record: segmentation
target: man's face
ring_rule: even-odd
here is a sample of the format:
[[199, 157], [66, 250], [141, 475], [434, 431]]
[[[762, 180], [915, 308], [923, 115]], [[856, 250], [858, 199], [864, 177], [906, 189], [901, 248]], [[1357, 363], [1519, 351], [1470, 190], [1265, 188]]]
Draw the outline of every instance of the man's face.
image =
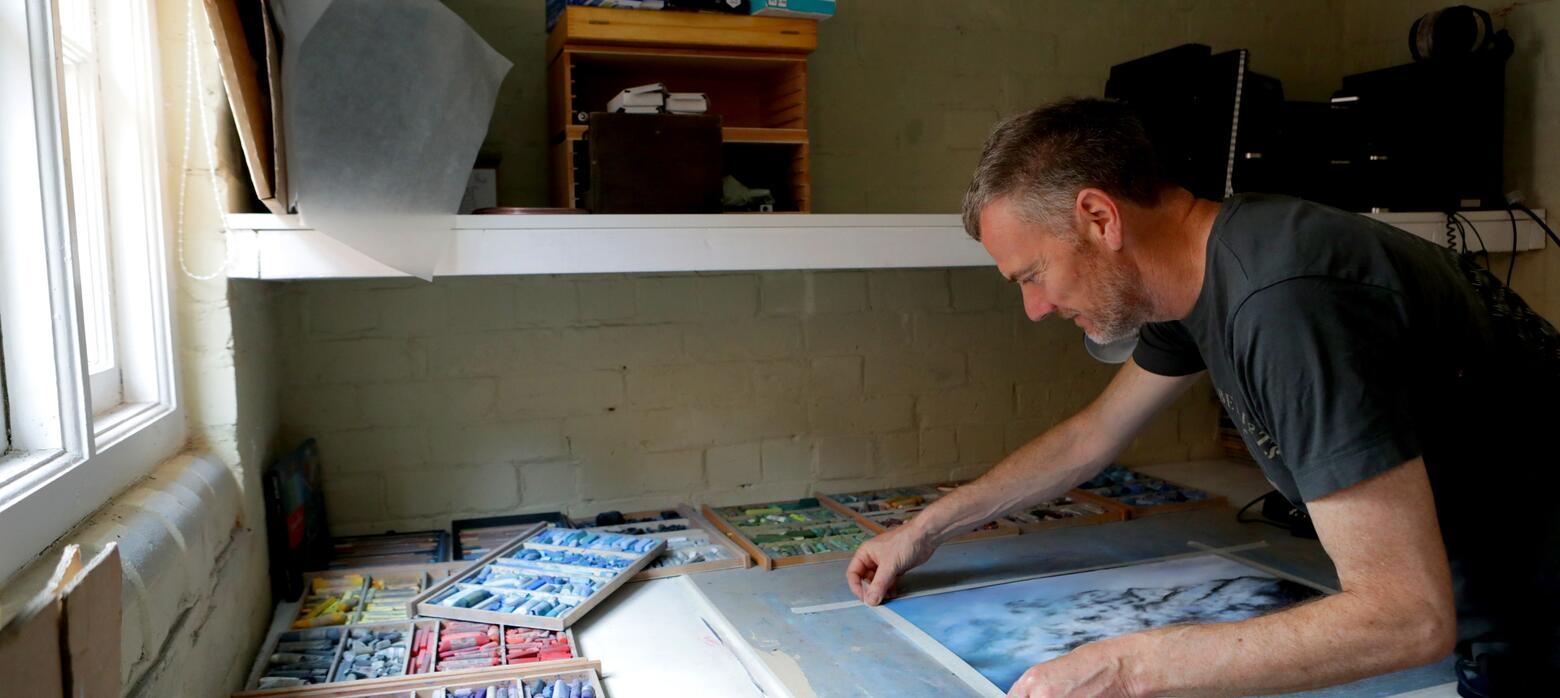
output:
[[1020, 285], [1027, 316], [1036, 323], [1054, 312], [1075, 322], [1094, 342], [1106, 344], [1133, 336], [1151, 315], [1151, 306], [1136, 268], [1119, 252], [1110, 250], [1084, 226], [1058, 235], [1019, 217], [1009, 198], [1001, 198], [981, 211], [980, 227], [983, 244], [1003, 275]]

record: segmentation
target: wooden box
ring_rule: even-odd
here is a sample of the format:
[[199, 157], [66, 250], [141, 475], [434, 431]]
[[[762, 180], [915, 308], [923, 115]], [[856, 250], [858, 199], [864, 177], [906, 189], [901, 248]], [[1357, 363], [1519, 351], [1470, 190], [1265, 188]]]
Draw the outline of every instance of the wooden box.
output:
[[[712, 508], [703, 506], [704, 515], [734, 542], [748, 552], [758, 564], [766, 570], [782, 567], [850, 558], [859, 543], [872, 535], [872, 531], [850, 517], [831, 508], [814, 498], [793, 501]], [[804, 545], [808, 542], [833, 546], [838, 548], [819, 552], [790, 552], [786, 549]], [[783, 515], [789, 521], [766, 521], [761, 519]], [[822, 536], [815, 535], [818, 529], [830, 529], [836, 531]], [[791, 534], [797, 534], [793, 539], [764, 540], [776, 536], [784, 537]]]
[[[675, 509], [681, 518], [662, 519], [659, 512], [632, 512], [624, 515], [628, 523], [608, 526], [580, 526], [586, 530], [619, 533], [659, 538], [667, 541], [667, 548], [661, 555], [633, 577], [630, 582], [723, 569], [746, 568], [752, 563], [749, 555], [722, 535], [702, 516], [686, 505], [678, 505]], [[708, 559], [688, 564], [674, 565], [664, 562], [675, 552], [689, 548], [704, 548]], [[666, 531], [646, 530], [640, 533], [630, 529], [642, 529], [653, 525], [682, 526], [684, 530]]]
[[[295, 695], [324, 686], [335, 684], [352, 684], [379, 685], [388, 680], [408, 675], [412, 641], [418, 627], [429, 628], [437, 625], [437, 621], [404, 621], [361, 625], [356, 624], [302, 629], [273, 626], [253, 664], [245, 690], [233, 695], [246, 697], [253, 696]], [[391, 676], [355, 681], [337, 681], [337, 674], [347, 639], [353, 631], [402, 631], [405, 650], [400, 666]], [[331, 645], [328, 655], [323, 651], [310, 651], [306, 654], [317, 655], [327, 664], [322, 680], [306, 685], [262, 688], [262, 681], [273, 665], [272, 656], [306, 653], [291, 643], [308, 641]], [[278, 620], [285, 624], [285, 619], [279, 615]], [[284, 666], [297, 666], [293, 661]]]
[[[854, 518], [876, 533], [883, 533], [915, 516], [926, 507], [958, 485], [950, 483], [946, 485], [916, 485], [819, 496], [825, 505]], [[996, 519], [985, 525], [951, 539], [948, 543], [958, 543], [988, 538], [1015, 535], [1021, 532], [1015, 524], [1004, 519]], [[903, 503], [892, 507], [890, 503]]]
[[[666, 544], [664, 540], [648, 539], [649, 545], [644, 551], [634, 553], [547, 544], [533, 540], [554, 531], [573, 532], [577, 529], [556, 528], [538, 524], [524, 531], [509, 543], [484, 556], [461, 571], [432, 586], [409, 603], [409, 614], [486, 623], [560, 630], [568, 627], [661, 554]], [[583, 583], [596, 587], [585, 596], [482, 585], [468, 582], [490, 565], [494, 563], [550, 576], [564, 576], [574, 583]], [[520, 594], [546, 602], [572, 604], [570, 609], [558, 616], [536, 615], [442, 605], [448, 594], [467, 592], [479, 588], [493, 594]], [[498, 561], [522, 550], [533, 551], [543, 554], [550, 552], [583, 553], [622, 560], [625, 564], [615, 569], [579, 566], [544, 561], [540, 563], [502, 563]]]
[[[426, 589], [430, 582], [429, 567], [446, 567], [447, 563], [432, 565], [387, 566], [310, 572], [303, 575], [303, 594], [297, 601], [285, 603], [280, 606], [292, 609], [291, 629], [299, 629], [379, 622], [402, 619], [405, 601]], [[395, 616], [385, 615], [384, 603], [394, 603], [396, 610]], [[396, 601], [391, 601], [398, 593], [406, 596]]]
[[[410, 618], [372, 623], [346, 623], [342, 625], [322, 625], [315, 628], [293, 628], [293, 622], [301, 615], [301, 600], [278, 604], [266, 637], [250, 671], [250, 676], [239, 696], [300, 695], [322, 687], [359, 686], [381, 686], [396, 679], [434, 670], [433, 664], [415, 671], [410, 645], [398, 676], [350, 681], [336, 681], [346, 637], [355, 629], [370, 628], [376, 629], [407, 628], [407, 640], [413, 640], [419, 628], [431, 631], [431, 644], [437, 648], [440, 637], [440, 621], [435, 618]], [[303, 686], [260, 689], [261, 679], [285, 634], [295, 631], [323, 635], [333, 630], [335, 634], [325, 681]], [[312, 579], [351, 575], [365, 576], [362, 586], [372, 586], [376, 575], [419, 576], [426, 581], [435, 581], [469, 566], [463, 562], [442, 562], [434, 565], [407, 565], [403, 567], [379, 567], [311, 573], [304, 576], [304, 585], [312, 587]], [[499, 624], [499, 656], [507, 658], [507, 629]], [[572, 654], [577, 653], [573, 631], [562, 631]], [[526, 664], [553, 665], [577, 661], [577, 657], [560, 661], [530, 662]], [[464, 673], [468, 671], [488, 671], [489, 667], [464, 670], [444, 670], [439, 673]], [[403, 615], [407, 604], [397, 604]]]
[[811, 53], [817, 47], [817, 21], [809, 19], [684, 12], [662, 12], [578, 6], [567, 6], [548, 36], [548, 57], [554, 57], [565, 45], [578, 44], [752, 50]]
[[812, 20], [571, 7], [549, 37], [548, 130], [552, 162], [551, 206], [584, 209], [591, 175], [586, 131], [590, 112], [604, 111], [611, 98], [625, 88], [662, 82], [670, 92], [702, 92], [709, 97], [709, 114], [721, 117], [724, 170], [750, 188], [767, 188], [775, 195], [775, 211], [810, 212], [811, 208], [809, 137], [807, 123], [807, 55], [816, 47], [816, 22]]
[[576, 659], [546, 665], [536, 664], [519, 667], [503, 667], [471, 672], [428, 674], [350, 683], [304, 687], [285, 694], [290, 698], [450, 698], [456, 688], [489, 688], [503, 684], [521, 698], [532, 698], [534, 694], [526, 691], [536, 680], [579, 679], [591, 686], [599, 698], [606, 698], [600, 679], [601, 662]]
[[1080, 485], [1075, 492], [1079, 496], [1110, 503], [1126, 508], [1130, 518], [1187, 510], [1226, 506], [1225, 498], [1200, 490], [1183, 486], [1134, 471], [1118, 465], [1111, 465], [1089, 481]]
[[516, 698], [542, 698], [544, 692], [533, 689], [535, 682], [580, 681], [582, 686], [589, 686], [595, 697], [604, 698], [605, 692], [596, 669], [585, 668], [572, 670], [541, 672], [527, 672], [515, 675], [496, 675], [481, 679], [467, 678], [457, 682], [442, 682], [436, 685], [420, 687], [399, 695], [409, 698], [449, 698], [466, 694], [456, 692], [462, 689], [488, 689], [484, 695], [493, 696], [495, 687], [504, 686], [510, 690], [510, 694]]

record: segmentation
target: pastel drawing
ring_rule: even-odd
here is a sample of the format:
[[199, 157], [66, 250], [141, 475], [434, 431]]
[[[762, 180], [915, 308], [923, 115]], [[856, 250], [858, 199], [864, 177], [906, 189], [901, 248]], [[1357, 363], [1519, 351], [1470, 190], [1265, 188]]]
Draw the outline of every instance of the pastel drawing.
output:
[[1087, 642], [1176, 623], [1205, 623], [1240, 620], [1267, 613], [1319, 595], [1309, 587], [1272, 576], [1218, 556], [1208, 555], [1021, 581], [892, 601], [886, 606], [958, 656], [998, 687], [1007, 690], [1028, 667], [1060, 656]]

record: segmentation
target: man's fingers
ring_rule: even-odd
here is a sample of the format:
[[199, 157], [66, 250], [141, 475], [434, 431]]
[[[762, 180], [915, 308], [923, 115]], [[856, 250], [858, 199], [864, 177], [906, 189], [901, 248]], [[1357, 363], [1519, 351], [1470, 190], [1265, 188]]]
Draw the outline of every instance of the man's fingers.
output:
[[897, 576], [897, 570], [879, 568], [874, 571], [873, 577], [868, 585], [863, 602], [872, 606], [879, 605], [888, 594]]
[[871, 563], [869, 556], [862, 551], [858, 551], [853, 557], [848, 567], [846, 575], [849, 587], [856, 598], [864, 600], [864, 588], [863, 581], [870, 581], [870, 574], [875, 565]]

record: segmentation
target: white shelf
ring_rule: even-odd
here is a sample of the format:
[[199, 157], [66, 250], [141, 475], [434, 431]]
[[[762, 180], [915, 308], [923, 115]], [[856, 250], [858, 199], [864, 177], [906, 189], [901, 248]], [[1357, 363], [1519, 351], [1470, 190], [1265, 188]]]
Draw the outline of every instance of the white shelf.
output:
[[[435, 276], [757, 270], [980, 266], [992, 264], [981, 245], [965, 235], [957, 215], [879, 215], [719, 214], [713, 215], [564, 215], [458, 216], [451, 252], [435, 271]], [[405, 276], [318, 232], [296, 226], [294, 216], [229, 215], [232, 277], [268, 280]]]
[[[756, 214], [719, 215], [572, 215], [456, 216], [451, 252], [435, 271], [435, 276], [459, 276], [809, 269], [853, 269], [988, 266], [992, 264], [981, 245], [966, 236], [958, 215]], [[407, 276], [325, 235], [299, 225], [296, 216], [234, 214], [229, 216], [230, 277], [269, 280], [390, 277]], [[1391, 213], [1371, 215], [1437, 243], [1444, 243], [1444, 215], [1437, 213]], [[1504, 211], [1466, 213], [1493, 252], [1511, 248], [1510, 222]], [[1542, 249], [1544, 234], [1532, 221], [1519, 217], [1517, 250]], [[1476, 239], [1470, 233], [1469, 244], [1477, 249]]]

